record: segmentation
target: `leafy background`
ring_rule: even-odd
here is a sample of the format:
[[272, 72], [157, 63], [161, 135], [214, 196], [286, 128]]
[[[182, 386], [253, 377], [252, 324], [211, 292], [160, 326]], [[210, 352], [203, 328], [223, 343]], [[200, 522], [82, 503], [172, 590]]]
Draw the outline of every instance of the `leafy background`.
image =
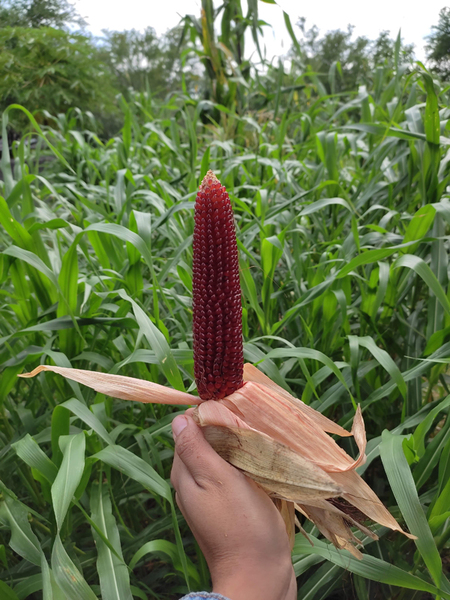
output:
[[[450, 356], [450, 303], [448, 273], [448, 233], [450, 225], [448, 99], [445, 75], [412, 61], [412, 51], [386, 34], [374, 42], [353, 42], [347, 32], [331, 32], [319, 40], [312, 30], [299, 38], [286, 14], [286, 25], [293, 42], [289, 62], [250, 64], [243, 49], [247, 31], [257, 44], [263, 27], [255, 0], [245, 15], [239, 0], [228, 1], [220, 12], [203, 0], [203, 20], [191, 15], [158, 46], [149, 34], [144, 50], [138, 33], [109, 35], [122, 50], [93, 46], [86, 35], [69, 33], [62, 22], [30, 21], [30, 3], [17, 3], [16, 21], [0, 27], [0, 43], [9, 48], [9, 60], [2, 50], [0, 70], [18, 79], [3, 98], [0, 218], [0, 368], [0, 591], [5, 599], [175, 598], [210, 585], [205, 560], [174, 504], [169, 478], [174, 445], [169, 428], [178, 408], [116, 401], [49, 373], [27, 381], [16, 376], [43, 363], [128, 375], [194, 391], [191, 324], [193, 206], [199, 181], [211, 167], [228, 190], [236, 213], [243, 299], [245, 358], [310, 405], [349, 428], [354, 412], [348, 389], [362, 406], [369, 440], [367, 462], [360, 471], [393, 513], [418, 539], [417, 543], [378, 527], [379, 542], [362, 538], [365, 558], [361, 561], [317, 538], [318, 532], [306, 522], [314, 547], [298, 534], [293, 554], [300, 598], [450, 598], [448, 579], [450, 523], [450, 437], [448, 371]], [[42, 61], [44, 83], [12, 68], [17, 59]], [[26, 50], [41, 43], [67, 58], [57, 61], [66, 74], [48, 66], [56, 59]], [[170, 72], [159, 89], [151, 90], [149, 67]], [[90, 52], [107, 54], [111, 69], [102, 67], [106, 80], [94, 75], [100, 64]], [[65, 86], [67, 73], [78, 73], [81, 87]], [[78, 44], [87, 52], [67, 53], [67, 43]], [[350, 454], [357, 452], [349, 439], [341, 443]], [[155, 59], [147, 51], [152, 45], [162, 51]]]

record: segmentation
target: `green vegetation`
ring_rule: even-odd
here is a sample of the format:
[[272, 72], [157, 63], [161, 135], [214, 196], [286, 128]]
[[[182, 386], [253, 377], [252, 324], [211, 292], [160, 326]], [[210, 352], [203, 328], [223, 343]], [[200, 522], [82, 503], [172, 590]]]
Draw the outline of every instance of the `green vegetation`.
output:
[[[88, 37], [78, 34], [72, 34], [53, 28], [43, 28], [35, 29], [19, 27], [0, 29], [0, 95], [3, 110], [11, 103], [21, 103], [32, 112], [37, 111], [37, 117], [40, 121], [48, 119], [48, 114], [42, 113], [42, 106], [51, 116], [75, 106], [84, 111], [88, 110], [94, 105], [97, 111], [103, 110], [110, 112], [114, 110], [114, 91], [110, 76], [98, 60], [98, 53], [92, 46]], [[30, 122], [21, 114], [17, 121], [22, 128]]]
[[[398, 39], [387, 59], [365, 65], [363, 87], [335, 87], [346, 65], [317, 70], [297, 39], [289, 72], [280, 64], [252, 74], [246, 59], [231, 61], [214, 35], [212, 14], [202, 30], [195, 19], [186, 20], [185, 37], [203, 61], [216, 66], [202, 82], [203, 95], [181, 80], [181, 90], [166, 97], [131, 91], [117, 100], [121, 132], [106, 140], [94, 115], [75, 106], [52, 116], [53, 104], [38, 122], [26, 109], [37, 105], [11, 106], [3, 111], [0, 213], [0, 596], [13, 599], [175, 599], [187, 591], [209, 587], [207, 568], [194, 539], [175, 507], [169, 482], [173, 445], [169, 425], [179, 410], [168, 406], [132, 404], [102, 396], [51, 373], [22, 381], [16, 376], [43, 363], [129, 375], [186, 390], [193, 390], [191, 318], [193, 204], [199, 181], [210, 167], [226, 185], [235, 208], [242, 276], [245, 356], [279, 384], [347, 428], [355, 412], [348, 389], [362, 406], [368, 436], [367, 463], [359, 469], [399, 521], [418, 537], [417, 543], [381, 528], [379, 543], [363, 537], [364, 559], [360, 562], [316, 538], [318, 531], [306, 523], [313, 547], [298, 533], [293, 555], [301, 599], [348, 598], [450, 598], [450, 585], [444, 574], [450, 558], [450, 401], [447, 372], [450, 359], [450, 292], [448, 275], [449, 183], [448, 90], [421, 65], [406, 60]], [[249, 17], [238, 17], [239, 0], [232, 1], [221, 18], [221, 36], [230, 36], [230, 53], [238, 58], [240, 20], [258, 36], [260, 27], [255, 6]], [[30, 131], [8, 149], [8, 122], [26, 122]], [[346, 451], [356, 452], [347, 439], [343, 441]]]
[[433, 29], [433, 33], [429, 36], [428, 53], [428, 57], [435, 71], [443, 80], [448, 80], [450, 76], [450, 7], [445, 7], [440, 11], [438, 24]]
[[76, 8], [67, 0], [0, 0], [0, 27], [22, 27], [36, 29], [50, 27], [64, 29], [71, 25], [85, 26], [85, 22], [77, 12]]

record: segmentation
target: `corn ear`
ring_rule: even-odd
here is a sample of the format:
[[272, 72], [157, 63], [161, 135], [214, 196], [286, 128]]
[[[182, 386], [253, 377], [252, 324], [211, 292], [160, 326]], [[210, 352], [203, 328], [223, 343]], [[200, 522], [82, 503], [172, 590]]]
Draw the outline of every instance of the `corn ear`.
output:
[[193, 245], [193, 335], [194, 373], [200, 398], [207, 400], [223, 398], [243, 385], [243, 362], [242, 313], [238, 255], [233, 212], [228, 194], [212, 171], [208, 171], [200, 185], [195, 206]]

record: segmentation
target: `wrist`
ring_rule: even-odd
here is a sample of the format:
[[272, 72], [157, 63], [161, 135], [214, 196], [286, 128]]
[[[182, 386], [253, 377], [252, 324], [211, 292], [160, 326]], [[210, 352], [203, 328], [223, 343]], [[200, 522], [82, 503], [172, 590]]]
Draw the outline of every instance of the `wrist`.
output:
[[295, 576], [293, 570], [291, 561], [274, 565], [251, 564], [247, 563], [225, 573], [220, 573], [213, 577], [213, 592], [222, 595], [231, 600], [273, 600], [293, 600], [296, 596], [292, 594], [293, 587], [292, 583], [294, 579], [294, 588], [295, 586]]

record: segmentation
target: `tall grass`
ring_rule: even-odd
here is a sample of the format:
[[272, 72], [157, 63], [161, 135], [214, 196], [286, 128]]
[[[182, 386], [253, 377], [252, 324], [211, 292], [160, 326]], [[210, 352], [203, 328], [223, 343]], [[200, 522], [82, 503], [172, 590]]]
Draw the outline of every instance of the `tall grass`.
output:
[[[236, 215], [243, 295], [245, 357], [302, 400], [348, 427], [357, 401], [362, 405], [369, 441], [367, 462], [360, 470], [393, 512], [418, 538], [416, 543], [380, 527], [378, 542], [362, 537], [365, 555], [361, 562], [323, 542], [310, 524], [304, 524], [315, 546], [298, 534], [293, 553], [301, 600], [332, 597], [388, 598], [450, 597], [450, 587], [442, 565], [448, 564], [450, 527], [450, 426], [447, 370], [450, 354], [450, 304], [448, 274], [449, 180], [448, 95], [419, 64], [414, 72], [378, 67], [372, 89], [361, 88], [348, 95], [329, 95], [315, 74], [305, 74], [283, 87], [288, 75], [274, 68], [247, 85], [245, 110], [179, 95], [159, 104], [145, 93], [122, 101], [123, 128], [117, 137], [101, 142], [93, 116], [72, 109], [41, 130], [32, 119], [33, 133], [13, 145], [11, 165], [7, 141], [8, 115], [23, 108], [13, 105], [3, 115], [3, 146], [0, 209], [1, 278], [0, 359], [0, 590], [3, 598], [87, 599], [176, 598], [188, 590], [204, 589], [210, 584], [205, 561], [175, 506], [168, 481], [173, 453], [170, 424], [178, 409], [119, 402], [48, 373], [32, 380], [17, 380], [17, 374], [43, 363], [124, 374], [187, 390], [194, 389], [191, 326], [193, 201], [199, 181], [210, 167], [230, 192]], [[252, 108], [252, 100], [265, 93], [265, 109]], [[205, 109], [214, 109], [215, 121], [204, 123]], [[342, 441], [348, 452], [355, 452], [349, 440]], [[28, 141], [37, 135], [37, 147], [32, 150]]]

